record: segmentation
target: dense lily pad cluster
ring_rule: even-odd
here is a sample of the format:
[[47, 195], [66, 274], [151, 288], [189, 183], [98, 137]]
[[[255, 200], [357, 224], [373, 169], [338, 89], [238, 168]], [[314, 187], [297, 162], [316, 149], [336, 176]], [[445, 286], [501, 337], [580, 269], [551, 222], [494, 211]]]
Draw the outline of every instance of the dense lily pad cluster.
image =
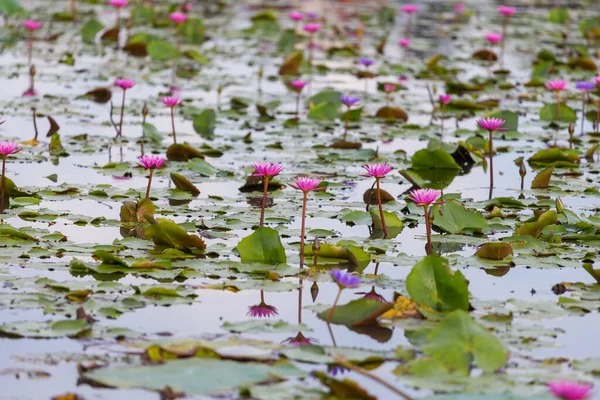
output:
[[600, 242], [599, 175], [600, 75], [597, 71], [600, 22], [590, 1], [570, 7], [524, 0], [514, 5], [476, 2], [291, 2], [144, 0], [0, 0], [4, 69], [0, 153], [2, 160], [0, 222], [0, 342], [7, 397], [122, 398], [153, 396], [169, 399], [195, 396], [267, 399], [591, 399], [598, 395], [600, 354], [593, 342], [600, 323]]

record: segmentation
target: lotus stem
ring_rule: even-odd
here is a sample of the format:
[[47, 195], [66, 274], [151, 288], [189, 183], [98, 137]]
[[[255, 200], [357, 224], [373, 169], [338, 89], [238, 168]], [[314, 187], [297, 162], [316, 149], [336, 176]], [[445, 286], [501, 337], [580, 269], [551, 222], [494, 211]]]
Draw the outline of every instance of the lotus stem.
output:
[[154, 168], [151, 168], [150, 171], [149, 179], [147, 188], [146, 192], [145, 199], [149, 199], [150, 195], [150, 192], [152, 181], [154, 170]]
[[377, 195], [378, 205], [382, 227], [384, 235], [384, 238], [387, 238], [388, 234], [387, 228], [384, 216], [384, 212], [383, 210], [381, 197], [380, 180], [379, 178], [376, 178], [376, 185]]
[[441, 132], [442, 136], [444, 132], [444, 126], [445, 108], [445, 104], [442, 104], [441, 109]]
[[121, 109], [119, 126], [119, 130], [117, 134], [117, 137], [122, 137], [122, 129], [124, 117], [124, 112], [126, 93], [126, 89], [123, 89], [123, 93], [122, 100]]
[[557, 90], [556, 92], [557, 108], [557, 115], [559, 122], [561, 119], [560, 100], [560, 91]]
[[338, 364], [345, 368], [349, 369], [373, 380], [379, 383], [406, 400], [413, 400], [413, 398], [407, 394], [401, 391], [383, 379], [360, 367], [344, 359], [342, 356], [333, 354], [332, 357], [336, 362]]
[[300, 99], [300, 92], [298, 92], [296, 98], [296, 110], [295, 115], [296, 113], [296, 118], [299, 118]]
[[494, 182], [493, 161], [493, 131], [489, 129], [489, 148], [490, 158], [490, 181], [489, 196], [489, 200], [493, 199], [492, 198], [493, 188]]
[[33, 40], [33, 31], [29, 31], [28, 51], [28, 66], [31, 66], [32, 62], [32, 58]]
[[70, 8], [72, 19], [75, 20], [76, 18], [76, 5], [75, 0], [70, 0]]
[[349, 114], [350, 108], [351, 107], [347, 106], [347, 110], [345, 118], [345, 128], [344, 132], [343, 141], [346, 142], [347, 136], [348, 127], [349, 123]]
[[38, 131], [36, 119], [36, 109], [37, 108], [33, 107], [30, 109], [32, 110], [32, 114], [33, 120], [34, 130], [35, 134], [33, 139], [32, 142], [37, 142], [38, 136]]
[[330, 324], [333, 316], [334, 311], [340, 298], [343, 289], [341, 288], [343, 287], [339, 287], [339, 290], [336, 297], [331, 309], [328, 315], [327, 322], [328, 326]]
[[584, 90], [582, 93], [582, 114], [581, 131], [581, 135], [585, 134], [584, 133], [585, 112], [586, 94], [586, 93]]
[[300, 268], [303, 268], [304, 263], [304, 259], [305, 237], [305, 226], [306, 218], [307, 200], [308, 192], [304, 192], [303, 195], [302, 221], [301, 224], [301, 233], [300, 256]]
[[172, 128], [172, 132], [173, 136], [174, 144], [177, 144], [175, 127], [174, 114], [174, 107], [171, 107], [171, 116]]
[[509, 16], [504, 16], [502, 28], [501, 52], [501, 56], [500, 60], [502, 69], [504, 66], [504, 60], [505, 46], [506, 34]]
[[267, 199], [267, 195], [269, 182], [269, 177], [264, 175], [263, 180], [263, 195], [261, 207], [260, 223], [259, 226], [263, 228], [264, 222], [264, 217]]
[[431, 231], [431, 224], [429, 216], [429, 206], [426, 204], [423, 205], [424, 210], [424, 214], [426, 227], [426, 234], [427, 240], [426, 251], [429, 256], [432, 252]]
[[0, 186], [0, 194], [1, 198], [0, 203], [0, 213], [4, 213], [5, 203], [5, 174], [6, 156], [5, 154], [2, 158], [2, 174]]

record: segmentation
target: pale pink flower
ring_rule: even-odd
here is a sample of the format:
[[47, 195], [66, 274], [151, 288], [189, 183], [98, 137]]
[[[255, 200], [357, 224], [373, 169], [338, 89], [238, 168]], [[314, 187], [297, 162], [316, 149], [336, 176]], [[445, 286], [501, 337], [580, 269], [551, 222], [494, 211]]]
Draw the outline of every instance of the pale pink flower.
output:
[[479, 120], [477, 122], [480, 127], [486, 130], [491, 131], [506, 130], [509, 128], [501, 128], [501, 127], [506, 121], [502, 119], [496, 118], [487, 117]]
[[26, 19], [23, 24], [25, 27], [27, 29], [32, 32], [40, 29], [42, 24], [41, 22], [30, 20], [32, 19]]
[[182, 100], [178, 97], [172, 96], [168, 96], [170, 97], [163, 97], [161, 100], [165, 106], [166, 105], [168, 107], [174, 107], [180, 104]]
[[410, 39], [408, 39], [402, 38], [404, 39], [400, 39], [398, 42], [399, 45], [404, 48], [409, 47], [411, 43]]
[[323, 181], [321, 179], [309, 177], [298, 177], [292, 179], [293, 183], [289, 185], [295, 189], [303, 191], [305, 193], [315, 190], [316, 191], [325, 189], [323, 188], [318, 188], [319, 184]]
[[548, 386], [553, 395], [563, 400], [582, 400], [588, 398], [591, 393], [592, 389], [592, 385], [583, 383], [572, 382], [566, 381], [555, 381], [548, 384]]
[[390, 93], [396, 90], [396, 86], [393, 84], [386, 83], [385, 85], [384, 83], [384, 90], [386, 93]]
[[496, 44], [502, 41], [503, 37], [501, 34], [493, 33], [489, 33], [485, 35], [486, 39], [492, 44]]
[[125, 90], [128, 89], [132, 88], [135, 84], [135, 82], [134, 80], [124, 79], [119, 79], [121, 78], [115, 80], [115, 86], [117, 86]]
[[453, 9], [455, 13], [459, 14], [463, 14], [466, 10], [466, 6], [465, 5], [461, 3], [456, 3], [458, 4], [455, 4]]
[[561, 91], [566, 90], [567, 84], [569, 83], [565, 80], [552, 80], [547, 82], [546, 83], [546, 87], [550, 90]]
[[375, 164], [369, 164], [362, 166], [368, 173], [360, 176], [368, 177], [381, 178], [385, 177], [388, 173], [392, 171], [393, 169], [389, 164], [385, 163], [379, 163]]
[[413, 4], [406, 4], [401, 7], [401, 11], [407, 14], [413, 14], [417, 12], [418, 10], [418, 9], [417, 5]]
[[6, 156], [15, 154], [19, 152], [23, 149], [20, 145], [20, 144], [16, 142], [4, 141], [0, 141], [0, 155], [6, 157]]
[[257, 318], [265, 318], [272, 317], [279, 314], [275, 306], [267, 305], [265, 302], [261, 302], [260, 304], [249, 307], [247, 315]]
[[150, 155], [145, 155], [138, 158], [139, 161], [137, 165], [146, 169], [154, 169], [159, 168], [164, 164], [165, 160], [164, 158], [158, 156]]
[[442, 204], [442, 202], [435, 202], [441, 195], [441, 191], [433, 189], [427, 188], [429, 189], [416, 189], [410, 192], [407, 198], [414, 202], [416, 205], [421, 206], [436, 204]]
[[256, 172], [251, 176], [273, 177], [279, 175], [284, 168], [282, 164], [274, 164], [268, 163], [258, 162], [252, 165]]
[[451, 96], [446, 94], [444, 94], [439, 96], [439, 100], [444, 104], [447, 105], [451, 100]]
[[189, 1], [185, 3], [184, 4], [182, 7], [183, 11], [186, 12], [190, 12], [193, 8], [193, 4]]
[[174, 12], [169, 15], [171, 21], [177, 24], [179, 24], [184, 23], [187, 19], [188, 18], [187, 15], [181, 12]]
[[291, 81], [290, 84], [297, 92], [299, 92], [304, 88], [307, 83], [306, 81], [300, 80], [293, 80], [295, 81]]
[[288, 15], [290, 19], [297, 22], [303, 20], [304, 16], [302, 13], [295, 11], [291, 11]]
[[110, 5], [116, 8], [122, 8], [128, 6], [128, 0], [109, 0], [109, 5]]
[[297, 336], [296, 336], [292, 338], [288, 338], [283, 342], [293, 346], [309, 345], [313, 344], [313, 339], [308, 338], [304, 336], [301, 332], [298, 332]]
[[304, 30], [309, 33], [315, 33], [321, 30], [322, 29], [322, 25], [318, 23], [305, 23], [303, 27]]
[[595, 78], [594, 76], [594, 80], [596, 84], [600, 86], [600, 76], [596, 76]]
[[504, 16], [511, 16], [515, 14], [516, 12], [516, 8], [508, 6], [501, 5], [499, 6], [498, 7], [498, 12]]

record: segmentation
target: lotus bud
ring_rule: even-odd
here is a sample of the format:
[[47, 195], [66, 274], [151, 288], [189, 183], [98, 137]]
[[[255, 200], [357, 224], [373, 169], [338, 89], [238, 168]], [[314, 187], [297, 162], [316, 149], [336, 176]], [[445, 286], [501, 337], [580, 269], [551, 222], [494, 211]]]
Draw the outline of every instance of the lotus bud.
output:
[[573, 136], [575, 128], [575, 126], [573, 122], [572, 121], [569, 125], [568, 130], [570, 136]]
[[310, 289], [311, 295], [313, 302], [315, 302], [317, 298], [319, 292], [319, 288], [316, 282], [313, 282], [313, 283]]
[[142, 110], [142, 114], [144, 118], [147, 117], [147, 116], [149, 112], [147, 105], [147, 104], [148, 103], [144, 102]]
[[30, 76], [35, 76], [36, 74], [36, 70], [35, 65], [31, 65], [30, 70]]
[[556, 200], [556, 209], [558, 213], [563, 213], [565, 209], [565, 206], [561, 198], [559, 197], [557, 197]]
[[313, 253], [318, 254], [320, 250], [320, 242], [318, 238], [319, 237], [315, 237], [312, 247]]
[[527, 172], [525, 165], [525, 164], [522, 159], [521, 162], [519, 166], [519, 173], [521, 178], [523, 179], [525, 176]]

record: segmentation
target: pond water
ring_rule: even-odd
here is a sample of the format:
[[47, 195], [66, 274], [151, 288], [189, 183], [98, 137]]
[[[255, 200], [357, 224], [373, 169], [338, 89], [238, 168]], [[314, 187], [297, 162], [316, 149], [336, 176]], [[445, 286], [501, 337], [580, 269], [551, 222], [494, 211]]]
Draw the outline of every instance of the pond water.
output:
[[[544, 2], [521, 0], [508, 21], [502, 63], [473, 56], [490, 48], [484, 34], [503, 31], [497, 2], [464, 1], [464, 12], [452, 2], [430, 0], [417, 3], [418, 13], [408, 16], [399, 1], [194, 1], [178, 34], [168, 14], [182, 9], [182, 1], [134, 1], [122, 9], [119, 43], [100, 39], [115, 24], [116, 10], [105, 1], [76, 1], [77, 17], [71, 22], [68, 1], [0, 0], [4, 23], [1, 29], [2, 139], [22, 142], [23, 150], [7, 159], [6, 174], [21, 191], [10, 195], [10, 206], [0, 216], [0, 380], [3, 399], [42, 399], [71, 393], [86, 399], [190, 398], [316, 399], [321, 398], [400, 398], [446, 398], [483, 399], [552, 398], [546, 384], [560, 378], [594, 385], [600, 372], [600, 348], [594, 345], [600, 328], [599, 244], [600, 216], [595, 111], [600, 92], [594, 88], [585, 101], [592, 115], [581, 124], [581, 94], [574, 81], [593, 81], [598, 58], [599, 6], [593, 1], [559, 2], [550, 10]], [[187, 143], [207, 157], [168, 162], [154, 172], [150, 188], [155, 220], [124, 221], [122, 205], [129, 201], [137, 211], [148, 184], [148, 172], [136, 164], [143, 153], [164, 157], [173, 142], [171, 113], [160, 99], [171, 94], [183, 99], [173, 112], [178, 144]], [[274, 179], [282, 186], [270, 191], [264, 226], [279, 239], [261, 237], [248, 248], [240, 240], [268, 231], [259, 227], [263, 182], [240, 191], [258, 161], [282, 164], [285, 169]], [[368, 209], [363, 196], [375, 183], [362, 169], [363, 164], [387, 162], [395, 169], [381, 180], [381, 187], [394, 199], [383, 205], [388, 223], [401, 224], [387, 239], [377, 227], [377, 202]], [[308, 194], [305, 266], [300, 265], [302, 194], [288, 185], [299, 175], [320, 177], [328, 188]], [[444, 204], [433, 206], [432, 252], [429, 256], [424, 211], [406, 197], [418, 187], [443, 189]], [[312, 11], [323, 28], [314, 37], [312, 66], [305, 56], [295, 74], [282, 76], [279, 70], [288, 55], [307, 53], [308, 37], [301, 27]], [[99, 87], [111, 90], [117, 127], [123, 90], [113, 85], [116, 78], [134, 79], [136, 85], [127, 90], [121, 139], [110, 122], [110, 104], [83, 95]], [[476, 124], [484, 115], [505, 118], [508, 130], [494, 133], [494, 188], [490, 199], [487, 133]], [[347, 137], [360, 150], [329, 147], [344, 136], [344, 110], [338, 98], [341, 94], [360, 97]], [[32, 44], [36, 96], [22, 96], [30, 86], [26, 17], [43, 22]], [[409, 119], [383, 120], [374, 116], [387, 104], [383, 83], [394, 83], [390, 105], [403, 109]], [[362, 277], [361, 285], [341, 291], [328, 272], [337, 267]], [[556, 118], [555, 96], [543, 84], [559, 77], [570, 83], [562, 94], [563, 117]], [[501, 244], [511, 252], [494, 260], [474, 254], [486, 243]], [[285, 260], [242, 260], [244, 252], [263, 253], [259, 245], [284, 254]], [[285, 84], [294, 79], [305, 79], [299, 118], [295, 120], [296, 94]], [[372, 79], [357, 79], [359, 57], [373, 58]], [[200, 192], [196, 196], [175, 183], [170, 173], [183, 175]], [[271, 307], [268, 318], [256, 318], [248, 309], [263, 302]], [[451, 94], [441, 133], [439, 94]], [[313, 267], [312, 245], [318, 235], [324, 253]], [[203, 239], [205, 250], [184, 243], [185, 232]], [[123, 50], [135, 42], [150, 54], [139, 58]], [[539, 173], [553, 166], [550, 181], [534, 189]], [[300, 332], [313, 344], [297, 347], [288, 341]], [[574, 150], [569, 149], [568, 125], [575, 118]], [[290, 10], [304, 13], [304, 22], [296, 24], [287, 17]], [[32, 144], [34, 106], [40, 143]], [[515, 160], [521, 156], [527, 172], [522, 181]], [[49, 116], [61, 126], [51, 139]], [[411, 46], [402, 49], [396, 41], [410, 35]], [[338, 306], [331, 324], [325, 316], [335, 302]], [[404, 295], [419, 317], [401, 304]], [[356, 370], [339, 367], [346, 361], [355, 364]], [[372, 291], [383, 297], [363, 300]], [[490, 49], [500, 60], [500, 45]], [[142, 126], [144, 104], [150, 110]], [[600, 398], [598, 389], [587, 398]]]

